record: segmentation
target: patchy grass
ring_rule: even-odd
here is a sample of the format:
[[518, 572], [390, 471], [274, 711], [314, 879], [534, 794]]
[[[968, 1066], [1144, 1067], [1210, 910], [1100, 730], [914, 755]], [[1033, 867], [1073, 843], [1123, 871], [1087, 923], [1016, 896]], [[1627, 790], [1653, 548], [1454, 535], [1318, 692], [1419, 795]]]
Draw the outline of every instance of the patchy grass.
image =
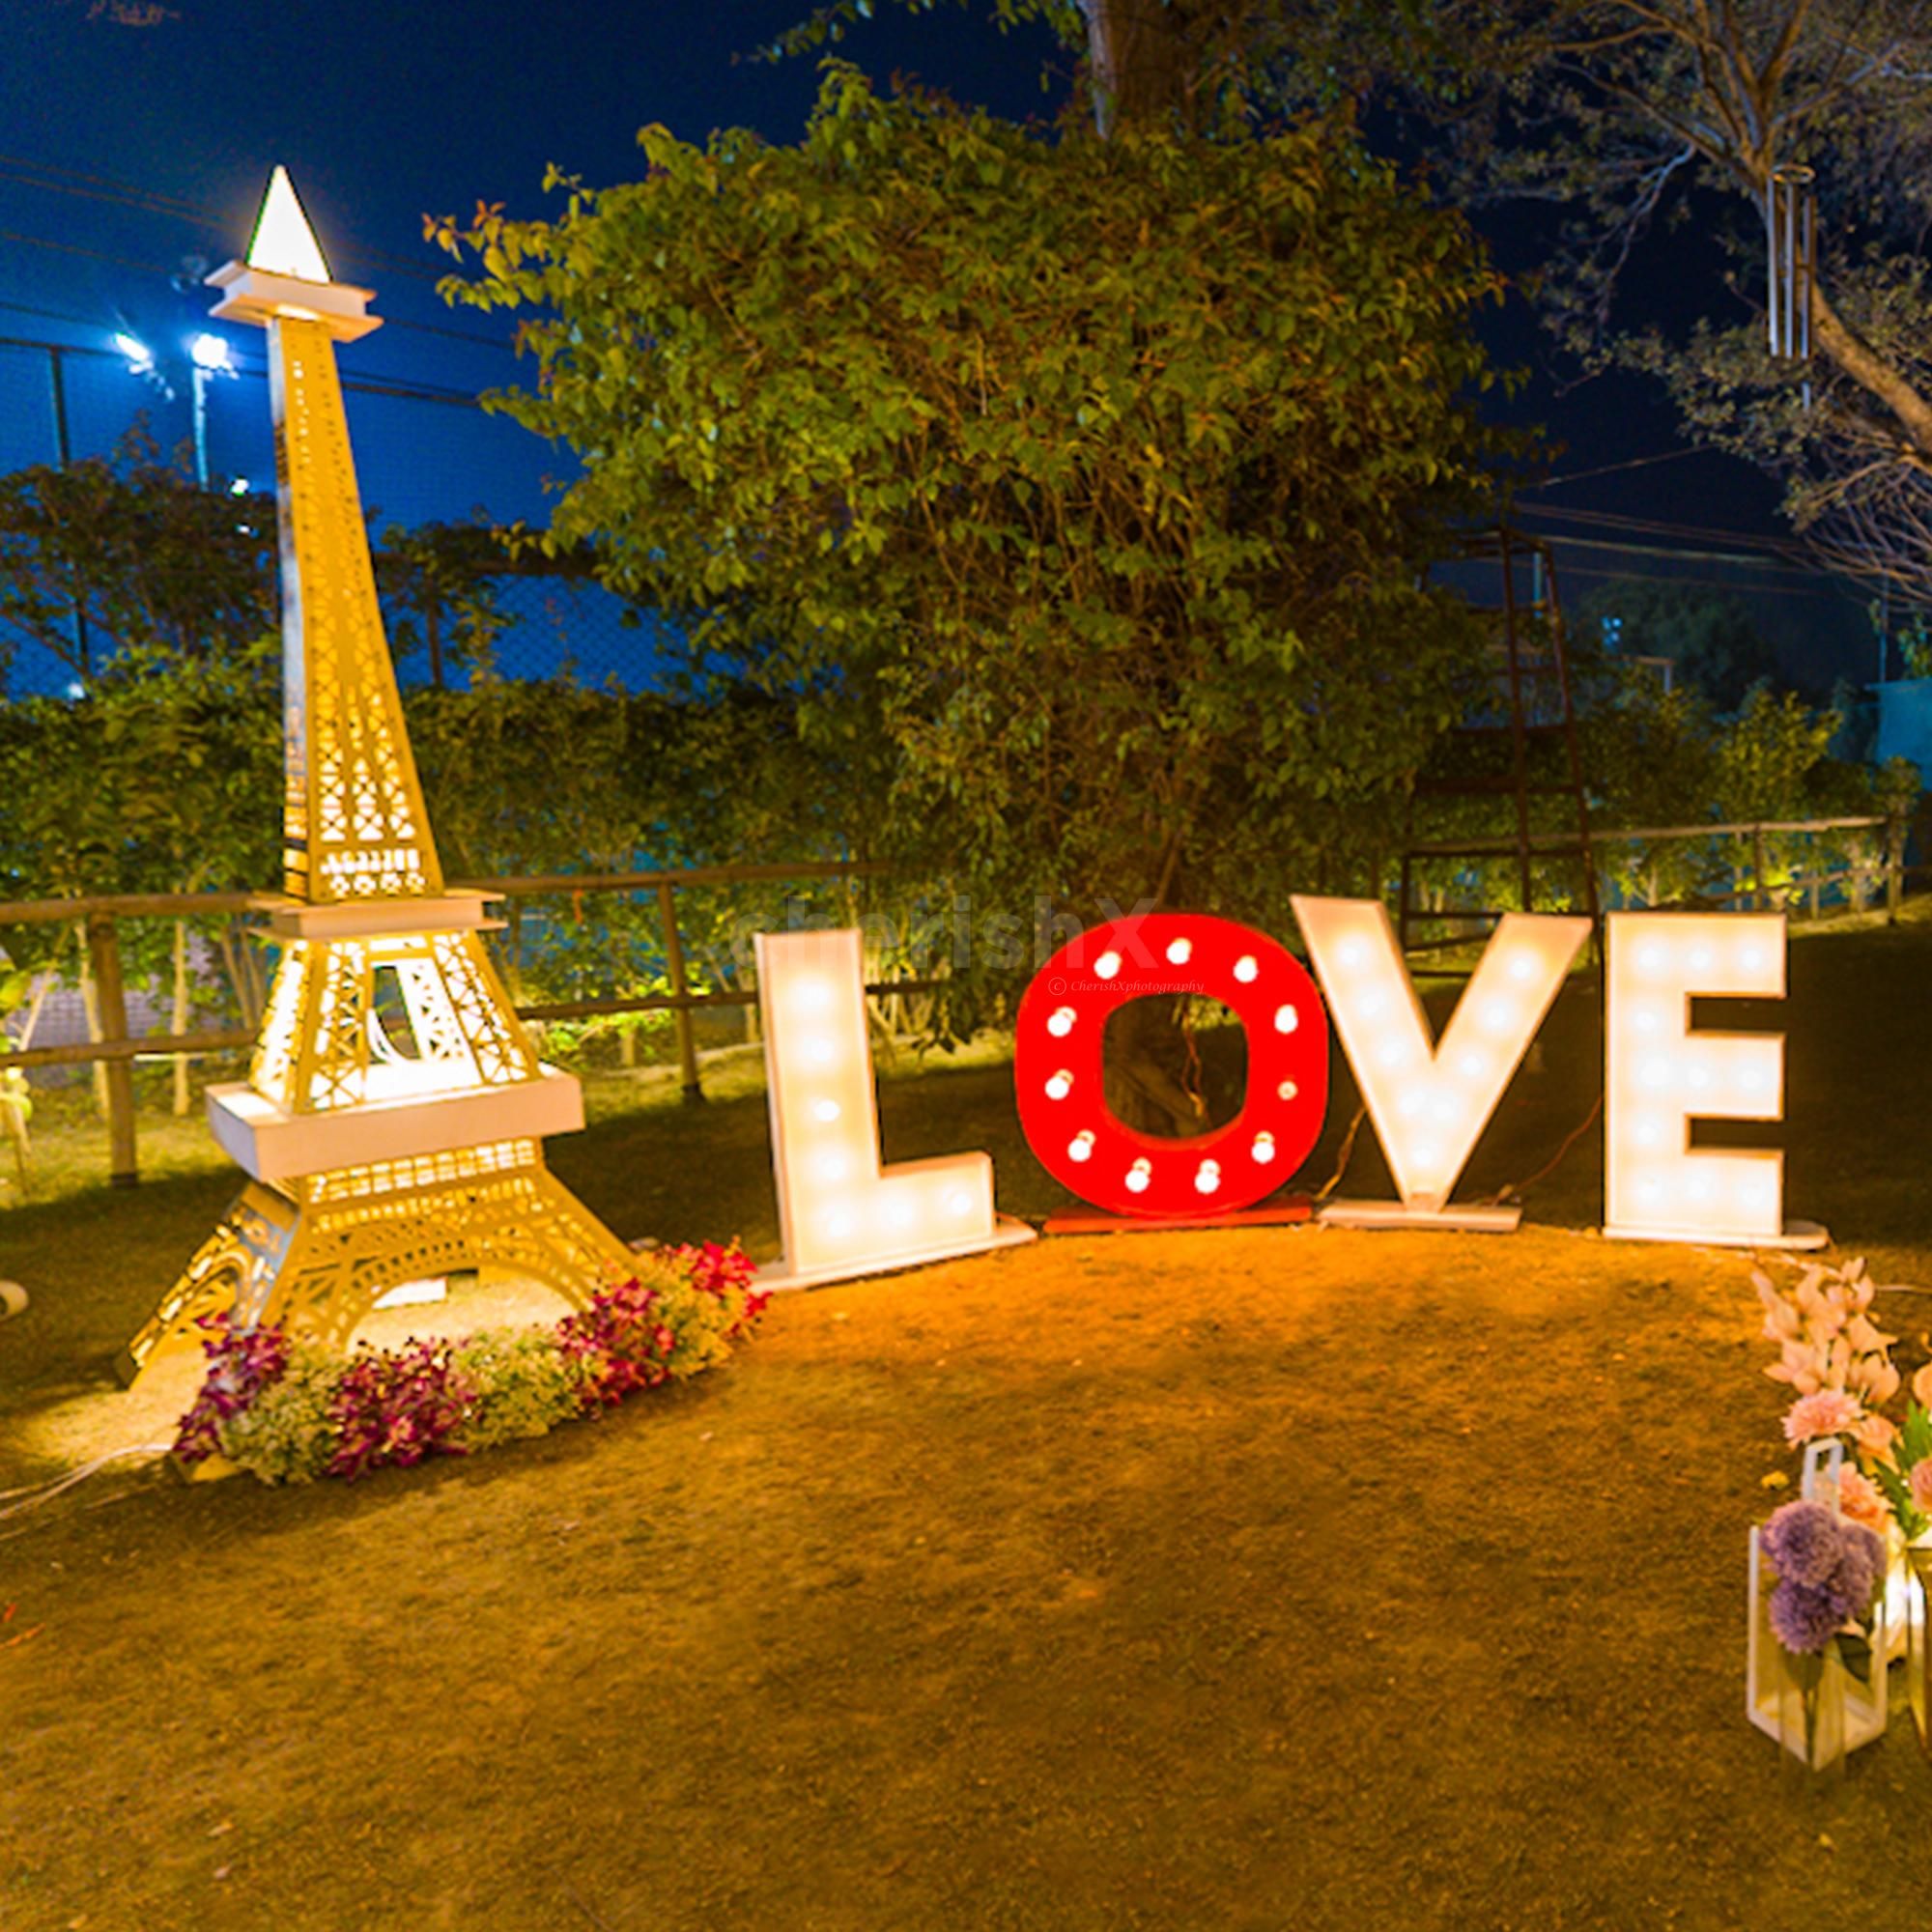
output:
[[[1742, 1256], [1600, 1240], [1594, 1133], [1529, 1198], [1534, 1225], [1511, 1240], [1280, 1230], [1073, 1238], [781, 1301], [730, 1370], [531, 1444], [342, 1488], [181, 1487], [144, 1467], [104, 1475], [0, 1531], [0, 1599], [34, 1636], [1, 1652], [0, 1926], [381, 1932], [396, 1927], [818, 1928], [1781, 1927], [1922, 1921], [1931, 1777], [1902, 1716], [1828, 1800], [1797, 1800], [1742, 1711], [1743, 1533], [1783, 1455]], [[1932, 1281], [1932, 1191], [1926, 1185], [1932, 933], [1912, 928], [1793, 947], [1788, 1142], [1790, 1205], [1875, 1257], [1881, 1278]], [[211, 1171], [55, 1200], [0, 1216], [0, 1269], [36, 1289], [34, 1309], [0, 1331], [0, 1483], [22, 1482], [163, 1426], [171, 1408], [110, 1392], [103, 1366], [224, 1204], [233, 1177]], [[696, 1110], [598, 1083], [589, 1130], [553, 1147], [557, 1170], [624, 1233], [775, 1240], [755, 1063], [720, 1070], [719, 1099]], [[889, 1156], [988, 1146], [1009, 1209], [1037, 1214], [1058, 1195], [1020, 1147], [1005, 1069], [986, 1060], [883, 1082]], [[1593, 1004], [1570, 995], [1476, 1161], [1471, 1193], [1533, 1171], [1595, 1098]], [[1384, 1185], [1366, 1134], [1348, 1191]], [[1932, 1303], [1903, 1299], [1887, 1314], [1916, 1334]]]

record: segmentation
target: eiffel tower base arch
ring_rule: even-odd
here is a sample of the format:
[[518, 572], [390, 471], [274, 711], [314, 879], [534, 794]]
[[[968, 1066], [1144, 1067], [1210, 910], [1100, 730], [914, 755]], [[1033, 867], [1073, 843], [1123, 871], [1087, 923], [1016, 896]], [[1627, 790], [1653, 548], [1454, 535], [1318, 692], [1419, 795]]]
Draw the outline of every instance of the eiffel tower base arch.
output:
[[594, 1293], [636, 1271], [634, 1255], [547, 1169], [538, 1141], [486, 1145], [317, 1174], [283, 1186], [254, 1180], [247, 1184], [115, 1364], [122, 1383], [131, 1387], [156, 1358], [200, 1342], [199, 1320], [222, 1312], [243, 1328], [271, 1324], [339, 1349], [385, 1293], [405, 1282], [485, 1265], [515, 1271], [549, 1286], [574, 1307], [586, 1307]]

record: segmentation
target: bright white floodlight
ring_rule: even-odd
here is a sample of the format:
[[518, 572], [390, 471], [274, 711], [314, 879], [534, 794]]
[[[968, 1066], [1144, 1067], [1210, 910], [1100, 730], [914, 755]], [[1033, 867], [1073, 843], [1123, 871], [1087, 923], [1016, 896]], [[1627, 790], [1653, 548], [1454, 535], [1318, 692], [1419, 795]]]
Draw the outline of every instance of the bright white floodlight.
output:
[[209, 372], [226, 372], [232, 368], [230, 346], [225, 339], [212, 332], [203, 331], [194, 336], [190, 344], [190, 355], [196, 367]]
[[112, 338], [115, 349], [128, 360], [131, 373], [147, 374], [154, 366], [153, 353], [140, 339], [126, 331], [119, 331]]

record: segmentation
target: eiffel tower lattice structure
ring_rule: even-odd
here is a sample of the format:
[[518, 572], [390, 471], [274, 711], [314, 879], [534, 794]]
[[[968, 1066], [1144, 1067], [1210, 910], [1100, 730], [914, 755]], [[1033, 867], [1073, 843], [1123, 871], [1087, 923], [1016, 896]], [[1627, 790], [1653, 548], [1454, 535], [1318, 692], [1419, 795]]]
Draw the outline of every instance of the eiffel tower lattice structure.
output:
[[246, 263], [229, 263], [210, 279], [226, 293], [213, 314], [268, 329], [281, 540], [285, 747], [284, 898], [269, 922], [282, 945], [247, 1082], [209, 1090], [211, 1126], [251, 1180], [126, 1350], [119, 1367], [129, 1382], [168, 1347], [195, 1339], [198, 1319], [224, 1310], [243, 1328], [272, 1322], [339, 1346], [385, 1293], [409, 1281], [480, 1264], [511, 1269], [548, 1284], [575, 1305], [632, 1270], [630, 1251], [548, 1172], [542, 1138], [582, 1126], [579, 1083], [540, 1062], [485, 951], [486, 895], [445, 888], [424, 806], [378, 602], [333, 349], [380, 326], [366, 311], [370, 292], [333, 282], [283, 170], [273, 175]]

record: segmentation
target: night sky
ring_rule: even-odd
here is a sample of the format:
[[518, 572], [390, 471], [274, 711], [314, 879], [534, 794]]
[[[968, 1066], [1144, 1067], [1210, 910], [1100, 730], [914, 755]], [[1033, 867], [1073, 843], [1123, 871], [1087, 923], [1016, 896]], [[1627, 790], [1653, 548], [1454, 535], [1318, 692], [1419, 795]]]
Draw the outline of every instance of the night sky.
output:
[[[420, 239], [424, 213], [469, 213], [479, 198], [536, 213], [545, 165], [553, 161], [597, 184], [636, 175], [638, 128], [657, 120], [694, 141], [719, 126], [749, 125], [775, 141], [797, 138], [816, 82], [810, 58], [768, 66], [747, 58], [761, 42], [805, 14], [810, 0], [579, 0], [514, 6], [499, 0], [174, 0], [173, 16], [137, 27], [113, 16], [147, 12], [143, 0], [13, 0], [0, 126], [0, 334], [99, 348], [125, 327], [152, 343], [178, 394], [170, 405], [113, 361], [79, 367], [71, 405], [77, 446], [104, 446], [145, 401], [166, 440], [186, 434], [186, 341], [207, 311], [206, 292], [170, 285], [242, 250], [270, 164], [288, 163], [337, 275], [374, 285], [387, 327], [344, 356], [345, 375], [452, 398], [517, 379], [504, 323], [443, 306], [433, 290], [442, 260]], [[1549, 352], [1520, 303], [1490, 327], [1496, 355], [1539, 371], [1524, 404], [1565, 445], [1543, 504], [1655, 519], [1682, 526], [1668, 542], [1722, 550], [1712, 531], [1776, 532], [1775, 489], [1752, 471], [1719, 457], [1684, 453], [1662, 396], [1635, 378], [1604, 379], [1565, 393], [1545, 368]], [[557, 462], [519, 429], [458, 410], [363, 396], [351, 401], [367, 495], [403, 522], [483, 510], [541, 520], [540, 476]], [[1042, 62], [1064, 62], [1043, 31], [1001, 35], [978, 1], [916, 18], [883, 9], [839, 50], [878, 76], [901, 71], [1015, 118], [1051, 112], [1062, 88], [1041, 92]], [[0, 356], [0, 468], [47, 459], [44, 357], [20, 350]], [[258, 384], [218, 386], [211, 400], [211, 450], [227, 473], [265, 469], [269, 445]], [[1773, 609], [1822, 621], [1842, 599], [1769, 572]], [[1648, 265], [1654, 294], [1677, 305], [1695, 251], [1682, 243]], [[1504, 267], [1523, 266], [1522, 231], [1492, 230]], [[1576, 589], [1616, 559], [1578, 548]], [[230, 332], [243, 370], [260, 369], [259, 339]]]

